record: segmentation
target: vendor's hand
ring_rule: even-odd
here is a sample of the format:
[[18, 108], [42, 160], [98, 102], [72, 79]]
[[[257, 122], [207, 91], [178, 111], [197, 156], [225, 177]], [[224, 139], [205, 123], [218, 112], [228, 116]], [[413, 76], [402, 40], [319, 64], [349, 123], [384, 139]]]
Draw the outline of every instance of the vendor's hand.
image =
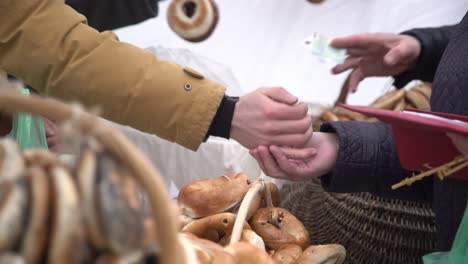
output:
[[307, 115], [308, 107], [303, 103], [297, 103], [298, 99], [283, 88], [278, 87], [276, 88], [260, 88], [253, 92], [240, 97], [235, 108], [231, 128], [230, 137], [234, 139], [247, 148], [251, 149], [261, 145], [267, 146], [274, 145], [284, 145], [298, 147], [303, 147], [312, 135], [312, 121], [311, 117]]
[[264, 173], [271, 177], [295, 181], [307, 180], [311, 177], [318, 177], [330, 172], [335, 165], [338, 151], [338, 141], [336, 135], [331, 133], [327, 133], [315, 132], [307, 144], [306, 148], [298, 149], [287, 147], [270, 146], [269, 148], [262, 146], [250, 151], [250, 154], [256, 159]]
[[464, 155], [468, 158], [468, 137], [463, 136], [459, 134], [451, 133], [447, 133], [447, 135], [452, 141], [452, 142], [457, 149]]
[[391, 76], [400, 74], [414, 66], [421, 51], [421, 45], [417, 39], [411, 36], [388, 33], [365, 33], [363, 34], [358, 34], [345, 37], [336, 38], [330, 43], [334, 47], [347, 49], [348, 56], [344, 63], [335, 66], [332, 70], [333, 74], [338, 74], [350, 69], [352, 70], [348, 84], [348, 90], [355, 92], [360, 81], [367, 77], [376, 76]]

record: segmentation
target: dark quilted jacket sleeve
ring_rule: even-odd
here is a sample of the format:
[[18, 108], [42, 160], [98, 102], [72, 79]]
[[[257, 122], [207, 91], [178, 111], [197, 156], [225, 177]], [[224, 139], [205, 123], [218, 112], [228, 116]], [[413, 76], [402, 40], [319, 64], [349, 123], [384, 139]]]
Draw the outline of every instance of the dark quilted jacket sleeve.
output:
[[323, 124], [320, 131], [327, 132], [333, 132], [337, 134], [339, 141], [339, 150], [336, 165], [332, 172], [321, 177], [322, 184], [327, 191], [344, 193], [357, 192], [369, 192], [373, 194], [385, 197], [409, 200], [421, 200], [430, 201], [432, 194], [432, 177], [416, 183], [409, 187], [404, 187], [397, 190], [392, 190], [390, 186], [411, 175], [412, 172], [402, 168], [399, 161], [391, 127], [385, 123], [347, 122], [332, 122]]
[[90, 26], [100, 31], [111, 30], [122, 27], [139, 23], [153, 17], [157, 16], [158, 12], [158, 0], [66, 0], [66, 4], [67, 4], [86, 17]]
[[445, 27], [433, 28], [427, 28], [415, 29], [403, 32], [402, 34], [413, 36], [421, 42], [421, 53], [415, 66], [412, 70], [403, 73], [395, 77], [394, 85], [398, 88], [402, 88], [408, 83], [413, 80], [420, 80], [428, 82], [432, 82], [438, 65], [448, 43], [452, 31], [455, 26], [443, 26]]

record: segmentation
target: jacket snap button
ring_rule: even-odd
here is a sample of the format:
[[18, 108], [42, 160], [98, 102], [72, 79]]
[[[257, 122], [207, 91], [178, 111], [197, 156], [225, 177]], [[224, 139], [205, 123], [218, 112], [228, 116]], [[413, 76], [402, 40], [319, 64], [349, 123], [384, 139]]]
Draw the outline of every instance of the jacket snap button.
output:
[[191, 91], [192, 90], [192, 86], [190, 84], [186, 84], [185, 83], [184, 88], [186, 91]]

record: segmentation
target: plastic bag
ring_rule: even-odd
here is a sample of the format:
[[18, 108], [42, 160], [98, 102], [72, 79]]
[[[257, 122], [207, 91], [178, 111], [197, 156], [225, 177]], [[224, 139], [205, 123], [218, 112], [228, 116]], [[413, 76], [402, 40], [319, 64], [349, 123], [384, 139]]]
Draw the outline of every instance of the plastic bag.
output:
[[[23, 113], [14, 113], [13, 115], [12, 128], [11, 132], [6, 136], [13, 139], [14, 139], [22, 150], [29, 149], [48, 149], [45, 131], [44, 123], [41, 117], [36, 117], [29, 114]], [[21, 91], [25, 96], [29, 96], [30, 93], [28, 88], [22, 88]]]
[[161, 60], [173, 62], [183, 66], [192, 68], [201, 73], [207, 78], [220, 84], [226, 88], [226, 94], [232, 96], [241, 96], [244, 92], [241, 88], [239, 83], [236, 77], [230, 68], [209, 58], [197, 54], [187, 49], [177, 48], [168, 48], [161, 46], [152, 46], [145, 49], [154, 54]]
[[464, 214], [464, 215], [453, 244], [451, 251], [447, 252], [437, 252], [429, 254], [424, 256], [423, 259], [424, 264], [464, 264], [468, 263], [468, 204]]

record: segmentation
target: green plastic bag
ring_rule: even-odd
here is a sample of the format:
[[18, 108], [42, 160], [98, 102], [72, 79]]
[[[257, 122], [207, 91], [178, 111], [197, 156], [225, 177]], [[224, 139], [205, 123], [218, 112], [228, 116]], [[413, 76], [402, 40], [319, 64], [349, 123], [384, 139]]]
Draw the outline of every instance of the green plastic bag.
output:
[[[31, 114], [21, 113], [14, 113], [13, 115], [12, 128], [11, 132], [6, 136], [13, 139], [14, 139], [22, 150], [29, 149], [48, 149], [45, 131], [44, 123], [42, 118], [33, 116]], [[21, 91], [25, 96], [29, 96], [30, 92], [28, 88], [22, 88]]]
[[468, 264], [468, 204], [459, 228], [454, 242], [451, 251], [447, 252], [437, 252], [429, 254], [424, 256], [423, 259], [424, 264]]

